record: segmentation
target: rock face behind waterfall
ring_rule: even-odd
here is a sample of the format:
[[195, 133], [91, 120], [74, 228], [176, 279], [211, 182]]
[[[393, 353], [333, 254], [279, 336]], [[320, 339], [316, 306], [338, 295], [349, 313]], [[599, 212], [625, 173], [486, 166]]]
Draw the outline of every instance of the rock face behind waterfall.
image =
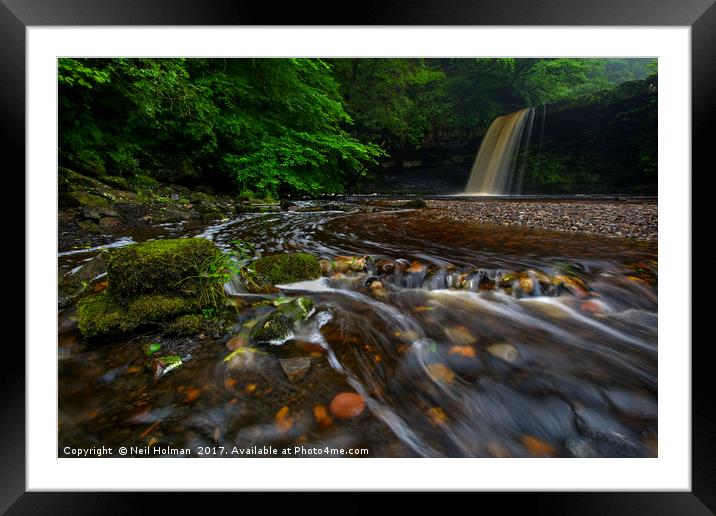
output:
[[[530, 142], [522, 150], [525, 164], [522, 180], [522, 194], [574, 194], [578, 193], [655, 194], [657, 190], [657, 86], [655, 77], [643, 80], [627, 82], [612, 90], [589, 95], [575, 100], [536, 106]], [[443, 140], [413, 152], [392, 152], [390, 158], [382, 161], [371, 180], [356, 187], [356, 191], [396, 194], [414, 193], [423, 195], [464, 193], [483, 136], [474, 140], [456, 136], [452, 141]]]
[[655, 77], [643, 80], [624, 83], [616, 89], [591, 95], [580, 99], [547, 105], [542, 138], [540, 114], [542, 110], [538, 108], [523, 181], [523, 193], [610, 193], [657, 194], [657, 86]]

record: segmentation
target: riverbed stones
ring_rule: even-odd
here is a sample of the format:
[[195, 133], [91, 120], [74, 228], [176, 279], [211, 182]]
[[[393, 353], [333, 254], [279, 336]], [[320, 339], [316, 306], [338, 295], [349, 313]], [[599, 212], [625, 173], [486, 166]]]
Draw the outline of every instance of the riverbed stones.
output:
[[105, 203], [87, 205], [82, 208], [82, 214], [85, 218], [94, 220], [98, 221], [104, 217], [118, 217], [119, 215], [117, 211], [109, 205], [105, 199], [101, 198]]
[[122, 223], [120, 218], [116, 217], [111, 217], [101, 217], [98, 224], [101, 229], [106, 230], [115, 230], [122, 227]]
[[420, 209], [428, 207], [426, 201], [421, 198], [416, 198], [418, 199], [413, 199], [409, 200], [402, 205], [403, 208], [416, 209]]
[[296, 383], [305, 377], [311, 366], [311, 360], [307, 357], [293, 357], [291, 358], [285, 358], [279, 359], [280, 365], [287, 377], [292, 383]]
[[333, 271], [341, 273], [349, 272], [362, 272], [366, 270], [366, 266], [367, 256], [358, 257], [360, 256], [339, 256], [334, 257], [331, 264]]
[[365, 402], [362, 396], [354, 392], [343, 392], [336, 395], [330, 403], [330, 410], [334, 417], [344, 420], [351, 419], [361, 415], [365, 408]]

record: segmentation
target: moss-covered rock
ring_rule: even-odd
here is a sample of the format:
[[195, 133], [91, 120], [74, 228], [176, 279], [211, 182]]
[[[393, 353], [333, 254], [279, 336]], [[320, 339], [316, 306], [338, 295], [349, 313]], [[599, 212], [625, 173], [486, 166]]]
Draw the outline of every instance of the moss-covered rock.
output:
[[190, 312], [195, 309], [196, 305], [193, 299], [157, 294], [149, 294], [136, 297], [125, 303], [118, 300], [105, 291], [82, 299], [77, 305], [78, 327], [83, 336], [89, 338], [125, 333], [146, 325], [159, 323], [178, 315]]
[[187, 314], [179, 317], [168, 324], [165, 328], [166, 333], [170, 335], [182, 336], [193, 335], [201, 333], [204, 327], [205, 318], [199, 314]]
[[109, 201], [105, 198], [91, 193], [80, 191], [71, 191], [60, 194], [58, 198], [59, 206], [71, 208], [74, 207], [86, 207], [90, 206], [101, 207], [109, 207]]
[[282, 312], [277, 311], [272, 313], [261, 323], [256, 326], [251, 335], [251, 336], [257, 343], [279, 345], [293, 338], [293, 330], [291, 322]]
[[119, 176], [105, 176], [100, 178], [101, 182], [111, 187], [116, 188], [123, 190], [130, 190], [130, 186], [129, 182], [126, 178]]
[[83, 298], [77, 305], [78, 327], [82, 335], [88, 338], [125, 332], [130, 331], [136, 327], [136, 322], [133, 318], [128, 316], [126, 308], [116, 301], [106, 292], [101, 293]]
[[311, 299], [304, 297], [299, 297], [286, 302], [282, 302], [277, 305], [280, 312], [290, 319], [297, 322], [304, 320], [311, 316], [315, 311], [314, 304]]
[[192, 297], [199, 296], [205, 285], [198, 276], [202, 267], [220, 255], [220, 251], [212, 241], [199, 238], [175, 239], [160, 240], [131, 245], [113, 250], [111, 254], [108, 269], [109, 288], [112, 295], [122, 298], [128, 298], [145, 293], [172, 293]]
[[146, 294], [132, 299], [128, 304], [127, 311], [129, 318], [137, 322], [137, 325], [150, 322], [160, 322], [181, 314], [190, 312], [196, 308], [196, 302], [191, 298], [170, 295], [156, 294]]
[[306, 253], [290, 253], [286, 254], [267, 256], [256, 260], [253, 265], [255, 271], [266, 282], [274, 285], [292, 283], [307, 280], [313, 280], [321, 277], [321, 268], [319, 262], [313, 255]]

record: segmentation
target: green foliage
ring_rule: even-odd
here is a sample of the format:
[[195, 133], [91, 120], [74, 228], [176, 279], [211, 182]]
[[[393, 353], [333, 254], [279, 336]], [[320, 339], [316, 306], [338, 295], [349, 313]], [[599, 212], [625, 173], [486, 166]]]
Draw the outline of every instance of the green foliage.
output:
[[192, 290], [196, 290], [199, 306], [205, 310], [209, 310], [224, 306], [227, 298], [227, 294], [224, 285], [227, 283], [239, 273], [240, 268], [238, 264], [230, 253], [221, 253], [207, 257], [204, 261], [196, 264], [194, 274], [188, 276], [181, 281], [179, 285], [188, 282], [193, 283]]
[[[290, 195], [314, 195], [344, 192], [364, 177], [379, 159], [391, 152], [429, 148], [445, 141], [465, 141], [481, 137], [496, 116], [528, 106], [600, 95], [622, 83], [657, 73], [656, 59], [508, 58], [451, 58], [429, 59], [398, 58], [332, 59], [165, 59], [143, 58], [91, 59], [59, 58], [58, 63], [60, 164], [97, 177], [134, 178], [139, 200], [165, 202], [169, 199], [148, 180], [189, 185], [208, 184], [223, 188], [232, 186], [241, 198], [275, 199]], [[639, 156], [638, 167], [648, 176], [656, 173], [655, 153], [649, 149]], [[221, 211], [207, 208], [202, 210], [206, 219], [221, 217]], [[652, 141], [644, 141], [644, 148], [651, 149]]]
[[269, 284], [274, 285], [285, 284], [308, 280], [317, 279], [321, 277], [321, 273], [319, 261], [312, 255], [307, 253], [290, 253], [263, 257], [254, 262], [253, 266], [256, 273]]
[[481, 135], [496, 116], [528, 106], [569, 99], [614, 87], [622, 82], [642, 78], [655, 71], [656, 60], [641, 59], [515, 58], [379, 59], [339, 59], [331, 60], [343, 94], [348, 112], [356, 121], [355, 132], [359, 137], [378, 142], [390, 149], [405, 149], [426, 147], [443, 139]]
[[157, 342], [153, 342], [148, 344], [145, 349], [145, 355], [150, 356], [155, 353], [161, 349], [161, 343]]
[[341, 192], [347, 183], [366, 173], [366, 166], [384, 153], [376, 145], [360, 143], [345, 131], [352, 121], [343, 108], [342, 99], [330, 66], [319, 59], [59, 59], [58, 66], [60, 97], [60, 158], [68, 164], [93, 163], [114, 175], [131, 176], [147, 173], [162, 181], [197, 181], [202, 175], [215, 181], [219, 173], [231, 179], [244, 196], [275, 197], [289, 193], [317, 194], [326, 191]]

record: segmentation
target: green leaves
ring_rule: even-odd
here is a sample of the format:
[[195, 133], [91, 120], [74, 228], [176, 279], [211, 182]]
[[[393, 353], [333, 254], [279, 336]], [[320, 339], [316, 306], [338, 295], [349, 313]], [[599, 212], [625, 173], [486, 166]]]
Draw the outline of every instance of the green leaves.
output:
[[145, 351], [146, 356], [150, 356], [155, 353], [161, 349], [161, 344], [158, 342], [154, 342], [147, 345]]
[[157, 179], [169, 181], [182, 177], [187, 164], [207, 177], [221, 170], [232, 179], [243, 194], [274, 198], [287, 193], [311, 194], [342, 191], [351, 179], [365, 174], [367, 165], [384, 153], [376, 146], [362, 144], [344, 130], [353, 121], [344, 109], [338, 83], [329, 64], [319, 59], [62, 59], [58, 64], [60, 86], [60, 153], [66, 161], [77, 162], [85, 154], [114, 175], [134, 175], [149, 173]]

